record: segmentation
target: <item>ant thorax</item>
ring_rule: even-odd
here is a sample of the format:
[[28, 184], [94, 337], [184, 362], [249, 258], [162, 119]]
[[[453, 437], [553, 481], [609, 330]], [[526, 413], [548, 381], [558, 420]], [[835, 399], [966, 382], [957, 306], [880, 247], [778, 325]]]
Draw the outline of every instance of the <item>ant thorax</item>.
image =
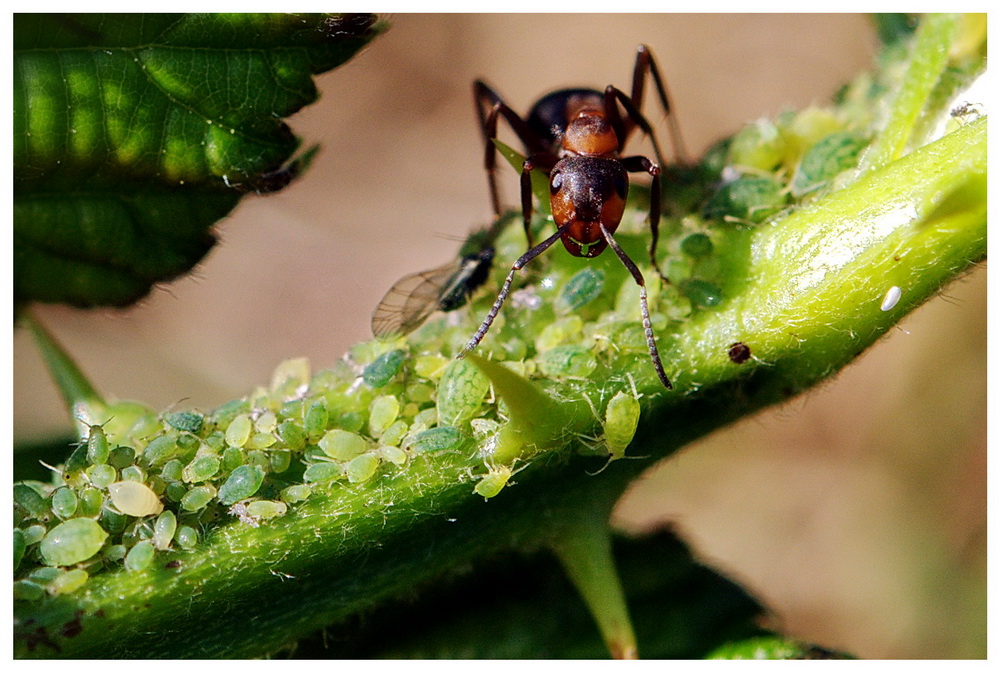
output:
[[604, 111], [592, 108], [582, 108], [570, 122], [565, 131], [560, 134], [560, 156], [582, 156], [608, 158], [617, 158], [619, 147], [618, 138]]

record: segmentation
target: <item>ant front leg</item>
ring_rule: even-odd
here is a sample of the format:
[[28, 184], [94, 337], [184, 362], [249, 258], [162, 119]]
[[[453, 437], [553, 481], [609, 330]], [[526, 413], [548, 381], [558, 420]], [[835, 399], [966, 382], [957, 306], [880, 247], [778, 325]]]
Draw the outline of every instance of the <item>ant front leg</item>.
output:
[[630, 273], [640, 289], [640, 301], [643, 326], [650, 356], [658, 377], [663, 385], [668, 389], [672, 389], [672, 385], [665, 373], [652, 330], [647, 298], [646, 286], [641, 272], [616, 241], [603, 222], [600, 222], [600, 229], [609, 246], [616, 254]]
[[456, 357], [461, 358], [469, 352], [476, 348], [488, 331], [509, 293], [516, 272], [526, 266], [530, 261], [550, 247], [560, 238], [569, 225], [565, 225], [559, 229], [551, 236], [529, 250], [516, 260], [507, 276], [498, 296], [483, 322], [472, 338]]
[[658, 276], [666, 283], [671, 282], [661, 271], [656, 258], [656, 251], [658, 244], [659, 231], [661, 182], [659, 166], [643, 156], [637, 155], [623, 158], [620, 160], [625, 170], [631, 173], [647, 172], [651, 177], [649, 222], [651, 230], [651, 242], [649, 252], [650, 261]]
[[[673, 110], [667, 88], [661, 75], [655, 59], [649, 47], [645, 45], [639, 45], [634, 66], [631, 99], [636, 108], [641, 108], [644, 94], [645, 81], [648, 74], [652, 76], [658, 95], [668, 121], [671, 140], [677, 162], [683, 165], [689, 165], [688, 157], [683, 141], [678, 122]], [[662, 157], [658, 156], [658, 160], [664, 164]]]

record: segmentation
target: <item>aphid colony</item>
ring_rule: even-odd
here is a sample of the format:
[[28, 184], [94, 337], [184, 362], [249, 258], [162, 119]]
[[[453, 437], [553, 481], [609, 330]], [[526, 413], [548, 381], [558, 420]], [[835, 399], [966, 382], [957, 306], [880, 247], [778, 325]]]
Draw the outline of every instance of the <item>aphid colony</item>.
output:
[[[441, 358], [415, 339], [412, 351], [373, 342], [356, 346], [351, 358], [311, 377], [304, 361], [290, 361], [279, 366], [273, 386], [204, 414], [193, 411], [157, 413], [133, 402], [107, 406], [103, 424], [88, 425], [87, 434], [63, 465], [52, 467], [52, 482], [22, 481], [14, 485], [15, 519], [14, 538], [15, 598], [29, 601], [80, 589], [90, 575], [107, 567], [139, 572], [157, 564], [164, 568], [181, 552], [192, 549], [218, 525], [236, 521], [255, 528], [284, 515], [320, 490], [325, 493], [400, 473], [415, 459], [454, 452], [466, 456], [501, 425], [484, 417], [490, 384], [471, 362]], [[486, 455], [471, 478], [485, 483], [468, 487], [486, 497], [494, 497], [507, 483], [504, 466], [491, 466]], [[560, 374], [558, 363], [549, 363], [553, 373]]]

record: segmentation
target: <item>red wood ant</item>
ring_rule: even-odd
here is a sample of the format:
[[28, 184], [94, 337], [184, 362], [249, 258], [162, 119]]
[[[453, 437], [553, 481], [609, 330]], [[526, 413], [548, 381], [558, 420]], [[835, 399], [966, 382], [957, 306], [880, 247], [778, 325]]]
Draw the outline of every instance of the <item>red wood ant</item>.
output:
[[[474, 99], [486, 145], [485, 162], [494, 212], [499, 216], [501, 209], [495, 174], [497, 121], [504, 118], [527, 150], [520, 181], [523, 222], [530, 249], [515, 261], [492, 308], [459, 357], [476, 348], [489, 329], [509, 293], [515, 273], [560, 239], [570, 255], [593, 259], [610, 246], [640, 287], [642, 320], [650, 356], [659, 379], [667, 389], [673, 388], [663, 368], [652, 329], [643, 274], [613, 237], [623, 216], [629, 184], [628, 173], [647, 173], [652, 177], [649, 220], [652, 235], [649, 256], [652, 267], [666, 281], [656, 262], [660, 208], [660, 165], [641, 155], [620, 156], [629, 137], [637, 126], [651, 139], [658, 162], [664, 163], [652, 127], [640, 111], [647, 77], [651, 75], [669, 123], [675, 153], [680, 163], [686, 163], [685, 154], [666, 90], [655, 61], [647, 45], [638, 46], [630, 97], [610, 84], [603, 92], [587, 89], [563, 89], [544, 96], [532, 108], [526, 121], [510, 108], [496, 92], [480, 80], [474, 81]], [[531, 171], [540, 170], [549, 175], [551, 213], [558, 230], [535, 246], [530, 226], [532, 211]]]

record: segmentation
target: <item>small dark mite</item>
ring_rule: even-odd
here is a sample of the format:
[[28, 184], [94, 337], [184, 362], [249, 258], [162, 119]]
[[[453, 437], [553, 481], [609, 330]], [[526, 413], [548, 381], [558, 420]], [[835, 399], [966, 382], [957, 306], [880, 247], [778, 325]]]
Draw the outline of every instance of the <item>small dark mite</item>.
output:
[[[603, 92], [589, 89], [564, 89], [546, 95], [534, 105], [525, 121], [491, 88], [479, 79], [473, 84], [475, 102], [485, 142], [485, 161], [493, 208], [499, 217], [501, 206], [495, 176], [497, 119], [504, 118], [525, 147], [526, 155], [520, 180], [523, 221], [529, 248], [513, 265], [492, 308], [459, 357], [476, 348], [489, 329], [509, 293], [515, 273], [560, 239], [570, 255], [593, 259], [610, 246], [638, 285], [645, 335], [652, 363], [663, 386], [673, 388], [664, 370], [651, 327], [644, 276], [614, 238], [624, 212], [629, 185], [628, 173], [647, 173], [651, 178], [649, 221], [652, 235], [649, 256], [652, 267], [666, 281], [656, 261], [660, 208], [660, 165], [641, 155], [620, 156], [630, 136], [637, 126], [651, 139], [658, 162], [663, 163], [661, 152], [651, 125], [640, 111], [647, 77], [651, 75], [669, 124], [675, 153], [681, 164], [686, 162], [680, 135], [659, 70], [649, 48], [640, 44], [634, 65], [631, 96], [610, 85]], [[532, 210], [531, 171], [540, 170], [549, 176], [551, 212], [558, 230], [536, 246], [530, 228]]]
[[736, 364], [742, 364], [751, 358], [751, 350], [749, 346], [742, 342], [736, 342], [729, 346], [727, 353], [730, 360]]

